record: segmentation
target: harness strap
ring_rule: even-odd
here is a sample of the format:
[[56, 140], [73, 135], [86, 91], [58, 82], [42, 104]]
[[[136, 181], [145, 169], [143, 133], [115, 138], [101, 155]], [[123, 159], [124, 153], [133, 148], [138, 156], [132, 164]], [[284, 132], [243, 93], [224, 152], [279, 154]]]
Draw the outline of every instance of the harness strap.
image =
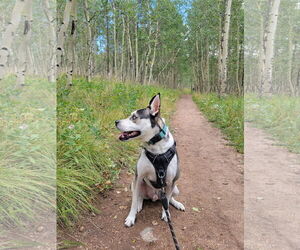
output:
[[156, 182], [150, 181], [153, 187], [158, 189], [166, 186], [166, 175], [168, 166], [172, 159], [176, 153], [176, 143], [174, 142], [173, 146], [166, 151], [165, 153], [161, 154], [154, 154], [145, 149], [145, 153], [148, 159], [153, 165], [155, 169], [156, 177]]

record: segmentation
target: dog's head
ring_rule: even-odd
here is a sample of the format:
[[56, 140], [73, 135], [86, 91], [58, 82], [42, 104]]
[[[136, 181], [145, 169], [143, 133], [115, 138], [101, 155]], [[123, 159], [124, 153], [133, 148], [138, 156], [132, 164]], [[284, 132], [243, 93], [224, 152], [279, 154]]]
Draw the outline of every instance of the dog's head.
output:
[[126, 141], [135, 138], [139, 138], [143, 141], [149, 141], [154, 135], [158, 133], [160, 129], [157, 125], [160, 119], [160, 92], [150, 100], [149, 104], [146, 108], [137, 110], [131, 113], [129, 117], [125, 119], [115, 121], [116, 127], [122, 132], [118, 138], [122, 141]]

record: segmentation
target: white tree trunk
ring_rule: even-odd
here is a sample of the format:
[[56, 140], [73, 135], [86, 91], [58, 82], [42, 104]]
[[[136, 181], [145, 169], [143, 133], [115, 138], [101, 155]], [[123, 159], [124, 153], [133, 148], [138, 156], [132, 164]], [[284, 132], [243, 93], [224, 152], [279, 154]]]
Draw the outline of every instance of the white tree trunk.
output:
[[72, 8], [73, 2], [76, 0], [66, 0], [65, 10], [64, 11], [64, 15], [60, 28], [58, 32], [57, 39], [57, 67], [58, 69], [61, 68], [63, 60], [64, 52], [64, 42], [66, 37], [66, 33], [69, 25], [70, 20], [70, 16]]
[[138, 46], [138, 16], [136, 16], [135, 31], [135, 79], [136, 83], [138, 81], [139, 73], [139, 63]]
[[224, 24], [222, 25], [222, 29], [220, 46], [220, 50], [219, 57], [220, 57], [219, 64], [219, 79], [220, 91], [220, 95], [224, 95], [226, 90], [227, 82], [227, 70], [228, 64], [227, 66], [228, 52], [228, 47], [229, 29], [230, 25], [231, 9], [232, 0], [227, 0], [226, 3], [226, 9], [225, 13]]
[[156, 52], [158, 41], [159, 25], [157, 21], [156, 26], [157, 26], [154, 45], [153, 55], [150, 67], [149, 75], [148, 84], [150, 84], [152, 80], [152, 73], [155, 60], [156, 56]]
[[76, 34], [77, 14], [77, 5], [76, 0], [72, 0], [71, 13], [70, 12], [71, 25], [70, 40], [70, 44], [68, 60], [67, 79], [67, 86], [72, 86], [73, 84], [72, 80], [73, 80], [74, 67], [75, 63], [75, 46]]
[[56, 31], [56, 20], [54, 16], [53, 18], [52, 11], [50, 8], [49, 0], [44, 0], [43, 3], [43, 9], [47, 19], [49, 28], [49, 56], [50, 58], [48, 64], [47, 73], [49, 82], [55, 83], [56, 79]]
[[28, 52], [28, 48], [30, 45], [31, 30], [32, 20], [32, 0], [27, 0], [26, 5], [24, 8], [23, 14], [24, 18], [24, 27], [23, 32], [21, 38], [21, 45], [19, 46], [18, 61], [17, 80], [17, 84], [21, 86], [25, 86], [25, 77], [28, 65], [28, 60], [29, 56], [27, 52]]
[[122, 15], [122, 24], [123, 28], [122, 35], [122, 45], [121, 60], [121, 64], [120, 68], [121, 72], [121, 78], [123, 82], [124, 80], [124, 68], [123, 70], [124, 61], [125, 45], [125, 32], [126, 30], [124, 17]]
[[21, 19], [21, 15], [24, 8], [28, 2], [27, 0], [16, 0], [11, 16], [11, 19], [5, 30], [2, 35], [2, 43], [0, 49], [0, 80], [3, 79], [3, 78], [5, 74], [9, 56], [10, 56], [12, 43]]
[[261, 77], [262, 75], [261, 84], [261, 94], [267, 96], [271, 95], [272, 87], [272, 73], [273, 67], [274, 47], [274, 43], [275, 35], [277, 27], [278, 13], [279, 12], [280, 0], [274, 0], [270, 2], [271, 6], [270, 7], [270, 11], [268, 20], [268, 24], [265, 31], [264, 35], [263, 46], [263, 55], [262, 69]]
[[88, 6], [88, 0], [84, 0], [84, 11], [87, 24], [87, 31], [88, 35], [87, 39], [88, 53], [88, 58], [87, 71], [86, 78], [89, 83], [91, 81], [92, 73], [92, 33], [90, 21], [90, 18]]

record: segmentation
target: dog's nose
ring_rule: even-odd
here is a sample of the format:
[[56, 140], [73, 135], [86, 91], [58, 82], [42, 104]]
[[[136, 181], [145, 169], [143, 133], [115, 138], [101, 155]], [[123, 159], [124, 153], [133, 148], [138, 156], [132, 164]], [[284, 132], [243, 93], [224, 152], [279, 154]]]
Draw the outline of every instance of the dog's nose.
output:
[[120, 121], [118, 120], [116, 120], [115, 123], [116, 127]]

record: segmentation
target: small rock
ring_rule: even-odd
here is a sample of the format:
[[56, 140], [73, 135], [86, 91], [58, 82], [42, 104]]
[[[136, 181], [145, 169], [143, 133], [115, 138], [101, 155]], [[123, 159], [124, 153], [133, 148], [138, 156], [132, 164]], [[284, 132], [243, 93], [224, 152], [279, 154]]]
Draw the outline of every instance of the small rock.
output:
[[79, 232], [83, 232], [85, 228], [83, 227], [85, 226], [81, 226], [79, 229]]
[[126, 186], [124, 189], [125, 192], [128, 192], [128, 188]]
[[187, 228], [188, 227], [183, 227], [182, 230], [186, 230]]
[[156, 226], [157, 224], [158, 226], [158, 222], [155, 220], [153, 220], [152, 223], [152, 225]]
[[122, 193], [120, 191], [116, 191], [117, 195], [118, 194]]
[[121, 210], [123, 210], [127, 209], [127, 206], [119, 206], [120, 211]]
[[140, 234], [142, 238], [145, 242], [153, 242], [157, 240], [157, 239], [158, 238], [154, 237], [153, 232], [153, 228], [149, 227], [145, 228], [142, 232], [141, 230]]
[[221, 200], [221, 197], [217, 197], [217, 200]]
[[261, 197], [258, 197], [255, 199], [259, 200], [263, 200], [265, 198]]
[[224, 185], [228, 185], [230, 183], [226, 182], [221, 183]]
[[117, 219], [117, 215], [116, 215], [112, 218]]
[[36, 230], [37, 232], [41, 232], [45, 229], [44, 228], [43, 226], [39, 226]]

